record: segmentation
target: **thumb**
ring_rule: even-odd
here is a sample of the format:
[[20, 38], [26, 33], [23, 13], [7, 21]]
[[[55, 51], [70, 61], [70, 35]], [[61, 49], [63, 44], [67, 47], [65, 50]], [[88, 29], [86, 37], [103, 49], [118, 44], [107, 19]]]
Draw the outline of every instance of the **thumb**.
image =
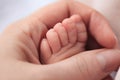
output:
[[105, 49], [101, 49], [99, 50], [87, 51], [80, 54], [74, 56], [70, 58], [55, 64], [47, 65], [43, 66], [42, 71], [43, 75], [45, 73], [46, 77], [42, 79], [49, 80], [100, 80], [106, 77], [107, 77], [108, 74], [120, 66], [120, 51], [118, 50]]
[[95, 37], [96, 41], [102, 46], [106, 48], [112, 48], [116, 47], [117, 42], [117, 38], [113, 31], [112, 32], [111, 26], [105, 18], [105, 17], [101, 15], [97, 12], [93, 12], [91, 15], [91, 16], [90, 20], [91, 18], [90, 23], [90, 31], [91, 35]]

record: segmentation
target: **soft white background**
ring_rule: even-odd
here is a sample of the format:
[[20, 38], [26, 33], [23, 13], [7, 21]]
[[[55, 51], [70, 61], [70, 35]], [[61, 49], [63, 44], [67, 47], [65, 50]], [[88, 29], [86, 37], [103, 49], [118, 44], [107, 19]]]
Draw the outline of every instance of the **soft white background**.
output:
[[56, 1], [54, 0], [0, 0], [0, 32], [7, 26], [11, 23], [28, 15], [33, 12], [37, 9], [38, 9], [43, 6], [47, 4]]

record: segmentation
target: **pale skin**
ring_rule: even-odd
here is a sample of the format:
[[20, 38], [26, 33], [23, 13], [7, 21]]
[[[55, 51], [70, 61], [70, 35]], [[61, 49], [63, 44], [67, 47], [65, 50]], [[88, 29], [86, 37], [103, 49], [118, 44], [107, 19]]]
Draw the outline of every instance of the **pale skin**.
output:
[[[105, 0], [94, 0], [90, 1], [88, 0], [84, 0], [85, 5], [86, 4], [94, 8], [98, 11], [102, 13], [108, 20], [111, 25], [112, 28], [116, 35], [118, 39], [118, 44], [117, 48], [120, 48], [120, 26], [119, 28], [120, 22], [120, 9], [119, 11], [120, 7], [119, 3], [120, 5], [120, 0], [109, 0], [111, 1]], [[115, 80], [119, 80], [120, 78], [120, 69], [119, 71], [116, 78], [115, 79]], [[78, 0], [82, 2], [83, 0]], [[108, 3], [109, 2], [109, 4], [105, 4]]]
[[[101, 49], [83, 52], [61, 62], [58, 62], [54, 64], [48, 65], [42, 65], [39, 60], [39, 46], [41, 41], [45, 35], [48, 30], [48, 29], [52, 28], [55, 24], [64, 20], [64, 19], [76, 14], [80, 15], [82, 19], [85, 23], [87, 26], [87, 28], [93, 37], [98, 43], [98, 44], [103, 46], [104, 47], [111, 48], [115, 46], [116, 44], [116, 39], [108, 23], [103, 16], [102, 16], [94, 10], [80, 3], [76, 2], [72, 0], [67, 2], [64, 0], [50, 5], [39, 10], [30, 16], [15, 23], [11, 25], [1, 34], [0, 44], [0, 64], [1, 62], [0, 71], [1, 71], [0, 76], [0, 80], [101, 80], [108, 76], [108, 75], [111, 71], [116, 70], [119, 65], [120, 57], [119, 50], [111, 49]], [[88, 47], [91, 46], [88, 41]], [[102, 32], [100, 33], [102, 34], [98, 34], [98, 31]], [[93, 40], [89, 40], [90, 42]], [[92, 43], [95, 45], [97, 44]], [[93, 48], [97, 48], [97, 45], [96, 47]], [[52, 12], [57, 12], [55, 13]], [[95, 67], [94, 69], [92, 68]], [[64, 75], [63, 73], [64, 70]]]
[[46, 38], [42, 39], [40, 46], [41, 54], [40, 53], [41, 60], [45, 63], [52, 63], [57, 62], [70, 57], [85, 50], [85, 46], [87, 41], [87, 31], [84, 23], [81, 19], [79, 15], [74, 15], [69, 18], [63, 20], [62, 23], [58, 23], [51, 29], [46, 33]]

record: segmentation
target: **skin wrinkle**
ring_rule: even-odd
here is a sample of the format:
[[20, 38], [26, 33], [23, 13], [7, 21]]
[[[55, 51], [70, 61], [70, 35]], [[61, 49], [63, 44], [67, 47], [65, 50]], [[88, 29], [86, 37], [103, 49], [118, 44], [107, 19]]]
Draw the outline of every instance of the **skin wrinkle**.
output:
[[[92, 62], [87, 61], [88, 58], [94, 59], [94, 57], [93, 56], [89, 56], [89, 52], [92, 52], [92, 51], [89, 51], [82, 54], [81, 54], [81, 56], [85, 56], [86, 55], [86, 58], [85, 57], [82, 58], [85, 60], [84, 62], [86, 62], [86, 65], [90, 63], [94, 65]], [[96, 77], [96, 79], [93, 79], [91, 78], [92, 80], [97, 80], [100, 75], [105, 75], [108, 74], [109, 72], [104, 72], [105, 68], [104, 68], [105, 66], [104, 67], [101, 67], [101, 69], [97, 71], [99, 71], [99, 73], [101, 73], [100, 71], [102, 71], [102, 74], [96, 74], [96, 73], [92, 73], [99, 76], [98, 77]], [[90, 54], [96, 56], [95, 54], [101, 53], [104, 52], [104, 50], [106, 50], [106, 49], [100, 49], [100, 50], [96, 50], [94, 54]], [[101, 65], [97, 60], [91, 60], [91, 61], [96, 61], [95, 64]], [[89, 71], [90, 69], [87, 69], [90, 74], [89, 75], [90, 76], [90, 75], [92, 76], [90, 72], [91, 72], [91, 71]], [[90, 68], [92, 65], [91, 66], [88, 66]], [[79, 62], [80, 60], [77, 61]], [[95, 78], [94, 76], [93, 78]], [[88, 56], [88, 57], [87, 57]], [[78, 58], [79, 58], [79, 57]], [[92, 58], [93, 57], [93, 58]], [[87, 58], [87, 59], [86, 58]], [[93, 71], [92, 71], [93, 72]], [[104, 76], [105, 77], [105, 76]], [[88, 80], [89, 80], [89, 79]]]
[[[31, 43], [32, 44], [28, 46], [28, 48], [29, 50], [27, 51], [32, 50], [32, 53], [26, 56], [33, 55], [33, 57], [39, 58], [38, 57], [38, 52], [37, 52], [35, 44], [29, 32], [29, 30], [27, 31], [24, 30], [23, 27], [20, 27], [17, 29], [21, 30], [23, 34], [20, 33], [20, 35], [19, 33], [20, 37], [18, 35], [18, 39], [23, 36], [24, 34], [26, 36], [26, 40], [21, 40], [25, 45], [26, 43], [25, 47], [26, 46], [28, 42], [26, 42], [28, 37], [29, 39]], [[30, 48], [30, 46], [34, 47], [34, 49]], [[19, 28], [20, 28], [21, 29], [19, 29]], [[30, 36], [29, 37], [29, 35], [30, 35]], [[21, 39], [22, 39], [23, 38], [21, 38]], [[21, 46], [21, 48], [22, 48], [22, 47]], [[26, 48], [26, 50], [27, 50], [27, 49]], [[33, 51], [33, 50], [34, 50], [35, 51]], [[26, 51], [26, 53], [27, 53], [27, 52]], [[28, 51], [28, 53], [29, 53], [29, 52]], [[34, 52], [34, 55], [33, 53]]]
[[[46, 25], [43, 25], [45, 24], [39, 21], [35, 18], [34, 17], [29, 19], [28, 17], [29, 21], [28, 19], [29, 23], [28, 21], [29, 26], [28, 24], [27, 26], [31, 27], [25, 31], [28, 35], [28, 36], [31, 35], [30, 36], [33, 40], [37, 48], [39, 45], [38, 43], [42, 40], [40, 39], [43, 38], [43, 37], [46, 33], [48, 29], [47, 29]], [[37, 32], [37, 36], [36, 36], [32, 33], [36, 32]], [[22, 28], [24, 28], [23, 26]], [[39, 35], [38, 36], [38, 34], [39, 34]], [[35, 36], [35, 37], [34, 38], [34, 36]], [[37, 40], [36, 41], [36, 39], [37, 39]], [[30, 33], [30, 32], [31, 32], [31, 33]]]
[[[23, 31], [24, 34], [31, 39], [34, 44], [34, 45], [38, 49], [34, 51], [37, 51], [36, 54], [38, 55], [36, 57], [38, 60], [39, 54], [38, 53], [40, 53], [40, 51], [39, 51], [39, 43], [40, 43], [40, 40], [43, 36], [39, 36], [38, 34], [41, 34], [42, 35], [45, 34], [47, 32], [47, 30], [44, 24], [43, 24], [43, 26], [38, 27], [39, 25], [41, 25], [42, 23], [38, 23], [38, 21], [37, 20], [34, 20], [33, 19], [27, 23], [31, 23], [26, 25], [25, 23], [24, 26], [21, 26], [20, 29], [21, 31]], [[27, 28], [25, 29], [24, 26], [29, 26], [28, 30]], [[36, 32], [37, 31], [37, 36], [35, 36], [34, 32]], [[25, 56], [29, 56], [29, 55], [33, 54], [32, 52], [31, 54]], [[36, 28], [41, 28], [41, 29], [36, 29]], [[32, 34], [28, 32], [33, 32]], [[37, 61], [37, 63], [39, 62]], [[32, 49], [29, 49], [32, 50]], [[35, 27], [37, 27], [35, 28]], [[33, 56], [34, 57], [34, 55]], [[33, 20], [33, 21], [32, 20]], [[33, 26], [34, 25], [34, 26]], [[24, 28], [24, 29], [23, 29]], [[22, 35], [22, 34], [21, 34]], [[34, 36], [35, 36], [35, 37]], [[35, 53], [34, 53], [35, 54]], [[35, 59], [35, 58], [34, 58]], [[31, 61], [31, 60], [30, 60]]]
[[[18, 44], [14, 43], [19, 46], [20, 46], [20, 48], [23, 53], [23, 55], [25, 55], [27, 60], [27, 57], [31, 63], [32, 60], [34, 61], [32, 63], [37, 63], [38, 65], [39, 61], [37, 60], [38, 58], [38, 53], [36, 51], [38, 50], [35, 49], [36, 47], [34, 41], [33, 43], [33, 39], [32, 39], [30, 34], [32, 34], [28, 32], [32, 32], [29, 30], [32, 28], [26, 29], [28, 28], [25, 29], [26, 26], [29, 26], [29, 24], [26, 25], [26, 24], [19, 26], [19, 24], [24, 24], [22, 22], [18, 24], [16, 23], [18, 26], [17, 27], [15, 26], [10, 26], [9, 25], [8, 30], [5, 31], [5, 32], [9, 30], [9, 32], [8, 32], [3, 36], [10, 35], [14, 37], [16, 37], [16, 39], [19, 39], [17, 40], [22, 41], [22, 42]], [[18, 30], [17, 31], [16, 33], [18, 34], [14, 35], [11, 35], [11, 31], [12, 33], [15, 28], [16, 30], [14, 31]], [[26, 42], [29, 38], [29, 42], [30, 40], [31, 45], [27, 45], [30, 43]], [[23, 37], [27, 38], [25, 39], [27, 40], [24, 39], [23, 41]], [[31, 50], [33, 51], [28, 51]], [[13, 23], [12, 25], [14, 25]], [[34, 51], [34, 55], [33, 53]], [[26, 46], [28, 47], [25, 47]], [[34, 49], [33, 48], [34, 46]]]
[[[24, 32], [22, 32], [23, 34], [20, 33], [19, 36], [17, 34], [18, 38], [17, 39], [22, 41], [22, 42], [18, 44], [20, 46], [21, 50], [22, 52], [23, 50], [24, 55], [28, 58], [30, 62], [34, 63], [38, 63], [37, 64], [40, 62], [36, 59], [38, 59], [38, 53], [35, 51], [37, 51], [33, 41], [32, 40], [27, 34], [27, 33], [20, 29], [20, 30]], [[31, 45], [26, 44], [29, 42], [26, 42], [27, 38], [29, 38], [29, 40], [31, 43]], [[20, 37], [23, 37], [23, 35], [26, 36], [26, 41], [25, 39], [23, 40], [24, 39]], [[27, 46], [27, 47], [26, 48], [26, 46]], [[31, 46], [32, 46], [32, 47], [31, 48]], [[33, 48], [34, 48], [34, 49], [33, 50]], [[32, 51], [29, 51], [30, 50]], [[27, 53], [29, 54], [26, 54]], [[34, 54], [33, 55], [33, 53], [34, 53]], [[34, 62], [32, 62], [32, 61], [33, 61]]]
[[[76, 57], [74, 61], [76, 66], [77, 66], [77, 70], [78, 69], [81, 74], [82, 72], [82, 76], [84, 76], [84, 72], [87, 71], [88, 73], [88, 68], [86, 68], [87, 63], [86, 65], [86, 63], [84, 57], [81, 56], [81, 58], [77, 57], [79, 56], [74, 56]], [[85, 62], [85, 63], [78, 64], [81, 63], [79, 61], [84, 62]], [[84, 54], [79, 54], [82, 55]], [[82, 78], [81, 80], [83, 80]], [[81, 60], [82, 60], [83, 61], [81, 61]], [[86, 71], [86, 69], [87, 69], [87, 70]], [[86, 78], [86, 80], [87, 80], [87, 79]]]
[[[82, 76], [86, 76], [86, 75], [89, 76], [89, 78], [84, 77], [85, 80], [98, 80], [98, 76], [102, 74], [96, 74], [97, 71], [95, 71], [94, 73], [91, 74], [91, 72], [90, 69], [88, 69], [92, 67], [92, 64], [94, 65], [94, 64], [100, 64], [96, 61], [95, 63], [91, 63], [91, 65], [88, 65], [89, 61], [88, 62], [86, 58], [91, 58], [92, 59], [92, 57], [88, 57], [86, 56], [86, 58], [84, 56], [87, 55], [87, 53], [83, 55], [83, 54], [81, 54], [81, 58], [78, 57], [76, 56], [75, 60], [76, 59], [76, 64], [78, 67], [77, 68], [80, 68], [78, 69], [80, 71], [80, 73], [84, 74]], [[85, 63], [82, 63], [79, 65], [80, 61]], [[96, 77], [93, 76], [93, 74], [96, 75]], [[100, 70], [98, 70], [99, 72], [100, 73]], [[86, 68], [85, 66], [87, 66]], [[88, 73], [86, 74], [86, 73]], [[99, 52], [99, 51], [98, 51]], [[93, 55], [94, 55], [94, 54]], [[82, 56], [83, 56], [83, 57]], [[84, 75], [85, 74], [85, 75]], [[81, 80], [82, 80], [82, 79]]]

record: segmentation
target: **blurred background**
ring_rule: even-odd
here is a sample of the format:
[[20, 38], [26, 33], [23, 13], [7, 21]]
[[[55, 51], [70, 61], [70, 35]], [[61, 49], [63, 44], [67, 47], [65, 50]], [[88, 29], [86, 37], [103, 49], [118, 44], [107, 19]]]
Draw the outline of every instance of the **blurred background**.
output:
[[30, 14], [41, 7], [42, 7], [46, 5], [55, 1], [57, 0], [0, 0], [0, 32], [4, 30], [5, 26], [6, 27], [11, 23], [24, 17]]

